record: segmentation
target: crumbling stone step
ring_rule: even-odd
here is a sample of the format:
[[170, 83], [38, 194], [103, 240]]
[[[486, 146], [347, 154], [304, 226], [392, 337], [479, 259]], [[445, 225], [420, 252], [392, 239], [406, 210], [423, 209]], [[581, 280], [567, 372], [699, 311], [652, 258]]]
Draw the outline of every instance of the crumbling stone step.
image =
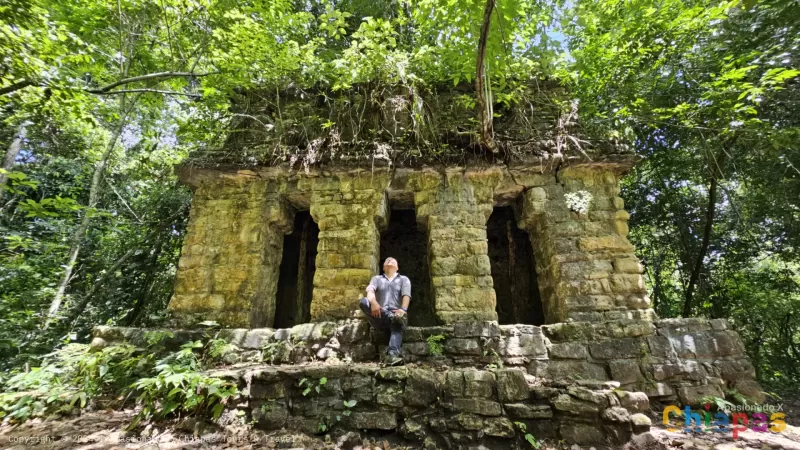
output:
[[[542, 326], [524, 325], [500, 325], [496, 322], [459, 322], [444, 326], [407, 328], [404, 336], [403, 351], [406, 362], [432, 367], [453, 368], [515, 367], [541, 379], [616, 380], [626, 391], [642, 391], [658, 402], [696, 405], [706, 396], [723, 397], [725, 392], [733, 389], [755, 403], [763, 403], [765, 396], [755, 379], [755, 370], [747, 358], [741, 339], [735, 331], [728, 329], [727, 321], [693, 318], [652, 321], [633, 319], [625, 319], [602, 322], [568, 322]], [[378, 360], [389, 338], [371, 329], [365, 320], [308, 323], [285, 329], [269, 329], [173, 330], [173, 336], [165, 344], [175, 347], [192, 339], [223, 339], [232, 345], [223, 359], [226, 364], [245, 363], [297, 364], [319, 361], [364, 363]], [[149, 330], [117, 327], [96, 327], [93, 345], [96, 349], [121, 340], [144, 346]]]
[[296, 366], [257, 365], [213, 372], [238, 382], [242, 393], [241, 398], [229, 407], [241, 411], [260, 428], [267, 430], [286, 429], [310, 433], [322, 433], [335, 427], [345, 430], [395, 431], [409, 441], [430, 443], [445, 448], [477, 442], [487, 438], [522, 441], [527, 432], [539, 439], [551, 438], [581, 445], [619, 446], [629, 441], [634, 434], [649, 430], [650, 421], [644, 413], [650, 407], [646, 393], [618, 390], [619, 383], [595, 381], [547, 381], [535, 378], [520, 368], [500, 368], [485, 370], [454, 368], [436, 370], [430, 367], [410, 366], [386, 368], [367, 363], [341, 364], [316, 363]]

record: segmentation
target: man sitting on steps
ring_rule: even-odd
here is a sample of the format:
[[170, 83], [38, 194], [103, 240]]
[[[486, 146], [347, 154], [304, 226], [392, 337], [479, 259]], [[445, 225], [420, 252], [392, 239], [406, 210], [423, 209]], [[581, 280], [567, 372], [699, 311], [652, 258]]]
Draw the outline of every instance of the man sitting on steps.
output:
[[398, 365], [403, 363], [400, 353], [403, 331], [407, 324], [407, 311], [411, 296], [411, 284], [408, 278], [397, 273], [398, 269], [398, 263], [394, 258], [388, 257], [384, 263], [384, 274], [373, 277], [366, 289], [367, 296], [360, 300], [360, 308], [366, 314], [372, 326], [377, 329], [390, 329], [391, 333], [387, 354], [386, 363], [390, 365]]

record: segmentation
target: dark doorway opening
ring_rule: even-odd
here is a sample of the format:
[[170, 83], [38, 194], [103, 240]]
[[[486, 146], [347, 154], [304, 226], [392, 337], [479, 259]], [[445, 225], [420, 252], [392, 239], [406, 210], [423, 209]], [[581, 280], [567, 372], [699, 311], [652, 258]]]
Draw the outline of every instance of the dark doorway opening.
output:
[[276, 298], [275, 328], [287, 328], [310, 321], [310, 308], [313, 290], [313, 280], [316, 267], [315, 262], [319, 237], [319, 228], [308, 211], [298, 211], [295, 217], [293, 232], [284, 237], [283, 255], [279, 271], [279, 277]]
[[538, 285], [531, 242], [528, 233], [518, 228], [512, 207], [495, 207], [488, 221], [487, 228], [488, 248], [493, 282], [497, 300], [496, 310], [500, 324], [525, 324], [540, 325], [544, 324], [544, 315]]
[[438, 324], [430, 288], [427, 235], [418, 228], [414, 210], [392, 210], [388, 227], [381, 235], [380, 258], [379, 262], [381, 274], [383, 262], [387, 257], [393, 257], [398, 261], [399, 273], [406, 276], [410, 279], [412, 288], [412, 297], [409, 306], [409, 326], [432, 326]]

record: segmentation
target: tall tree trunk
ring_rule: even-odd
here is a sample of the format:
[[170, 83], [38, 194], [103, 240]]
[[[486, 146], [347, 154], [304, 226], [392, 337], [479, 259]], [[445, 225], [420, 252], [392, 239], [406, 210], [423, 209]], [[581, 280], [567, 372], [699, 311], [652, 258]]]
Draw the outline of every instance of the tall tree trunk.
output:
[[480, 135], [481, 143], [494, 153], [497, 153], [497, 145], [494, 139], [493, 126], [493, 117], [490, 80], [486, 74], [485, 54], [491, 19], [491, 15], [495, 6], [495, 0], [487, 0], [485, 5], [483, 21], [480, 34], [477, 53], [476, 64], [476, 94], [479, 117]]
[[711, 171], [711, 178], [708, 197], [708, 205], [706, 213], [706, 220], [700, 249], [690, 277], [685, 296], [682, 317], [689, 317], [693, 306], [693, 294], [703, 268], [704, 260], [707, 253], [713, 228], [717, 198], [717, 190], [719, 178], [721, 178], [721, 169], [726, 154], [723, 150], [714, 162], [713, 160], [710, 165]]
[[[5, 171], [10, 171], [21, 149], [22, 142], [25, 139], [28, 123], [27, 121], [23, 121], [19, 126], [5, 155], [2, 167]], [[7, 173], [0, 172], [0, 201], [2, 201], [4, 194], [4, 187], [7, 181], [8, 177]]]
[[52, 318], [58, 314], [65, 293], [70, 281], [75, 263], [78, 257], [81, 247], [82, 241], [90, 225], [92, 213], [92, 209], [97, 205], [99, 194], [100, 183], [106, 168], [108, 160], [120, 137], [125, 126], [128, 111], [122, 111], [124, 102], [121, 99], [120, 104], [121, 115], [119, 125], [115, 131], [105, 151], [95, 167], [90, 187], [88, 204], [80, 224], [73, 234], [70, 240], [70, 248], [66, 265], [55, 294], [48, 311], [48, 317]]

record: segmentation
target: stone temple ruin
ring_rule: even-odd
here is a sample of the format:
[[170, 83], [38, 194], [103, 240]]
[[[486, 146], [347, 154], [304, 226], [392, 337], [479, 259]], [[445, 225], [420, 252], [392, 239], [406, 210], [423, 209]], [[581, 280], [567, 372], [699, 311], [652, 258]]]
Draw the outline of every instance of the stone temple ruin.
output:
[[[180, 342], [209, 333], [196, 324], [213, 320], [223, 328], [214, 332], [235, 346], [228, 359], [234, 365], [221, 373], [240, 382], [244, 398], [238, 406], [260, 427], [318, 433], [320, 424], [370, 433], [391, 433], [425, 448], [457, 448], [479, 442], [502, 449], [523, 435], [519, 423], [538, 439], [554, 438], [581, 445], [620, 446], [651, 426], [647, 411], [669, 404], [696, 405], [706, 396], [722, 397], [731, 389], [760, 402], [764, 400], [738, 334], [723, 320], [657, 318], [650, 306], [642, 277], [642, 267], [627, 236], [629, 216], [619, 195], [619, 179], [638, 160], [622, 147], [588, 148], [573, 156], [531, 151], [498, 161], [487, 158], [455, 162], [393, 163], [376, 156], [354, 160], [330, 158], [326, 163], [292, 170], [288, 163], [185, 165], [179, 170], [180, 180], [194, 190], [189, 222], [169, 309], [179, 329], [174, 339]], [[371, 330], [358, 308], [358, 299], [386, 256], [398, 258], [401, 272], [412, 280], [410, 323], [402, 346], [407, 366], [384, 369], [375, 364], [387, 338]], [[145, 330], [97, 327], [94, 341], [142, 340]], [[303, 396], [298, 379], [327, 380], [318, 395]], [[348, 400], [358, 401], [344, 418], [341, 414]]]

